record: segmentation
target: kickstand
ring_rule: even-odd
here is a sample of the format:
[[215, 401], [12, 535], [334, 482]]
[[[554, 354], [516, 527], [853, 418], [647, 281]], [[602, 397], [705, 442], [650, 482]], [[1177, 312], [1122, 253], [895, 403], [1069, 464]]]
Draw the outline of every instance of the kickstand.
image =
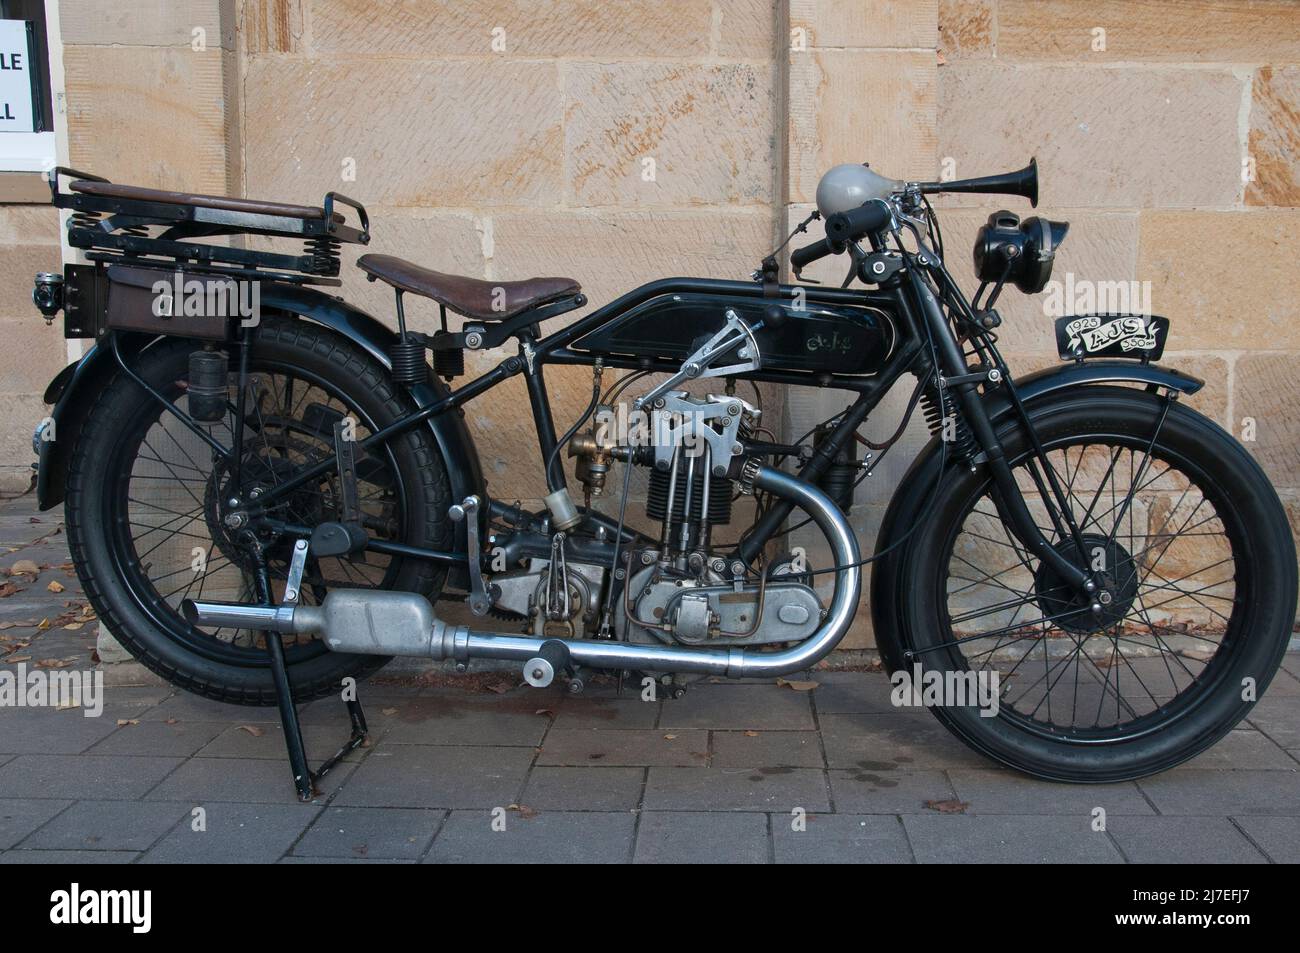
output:
[[[321, 794], [315, 783], [321, 779], [351, 752], [365, 744], [369, 733], [361, 702], [354, 697], [345, 700], [351, 724], [351, 738], [314, 772], [309, 769], [299, 720], [287, 671], [281, 634], [263, 631], [263, 636], [269, 657], [288, 757], [299, 799], [306, 802]], [[307, 540], [298, 540], [295, 544], [286, 585], [284, 605], [297, 604], [308, 548]], [[263, 551], [260, 542], [254, 538], [250, 544], [253, 550], [260, 599], [267, 605], [274, 604]]]

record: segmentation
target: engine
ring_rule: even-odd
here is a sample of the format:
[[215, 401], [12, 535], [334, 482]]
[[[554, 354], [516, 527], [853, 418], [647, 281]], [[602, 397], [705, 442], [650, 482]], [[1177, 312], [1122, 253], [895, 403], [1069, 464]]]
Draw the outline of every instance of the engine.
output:
[[[641, 404], [639, 415], [619, 421], [620, 426], [598, 425], [572, 442], [570, 452], [589, 499], [603, 492], [611, 460], [618, 458], [649, 469], [644, 513], [658, 528], [656, 541], [626, 548], [620, 561], [626, 573], [613, 587], [613, 635], [626, 641], [716, 646], [790, 642], [803, 639], [817, 629], [822, 613], [822, 603], [794, 560], [787, 560], [756, 570], [712, 547], [713, 531], [730, 524], [736, 490], [747, 491], [743, 476], [732, 480], [733, 464], [759, 422], [760, 410], [733, 394], [697, 397], [675, 389], [653, 395]], [[536, 605], [545, 586], [554, 587], [546, 573], [533, 596]], [[595, 567], [580, 565], [576, 569], [580, 576]]]

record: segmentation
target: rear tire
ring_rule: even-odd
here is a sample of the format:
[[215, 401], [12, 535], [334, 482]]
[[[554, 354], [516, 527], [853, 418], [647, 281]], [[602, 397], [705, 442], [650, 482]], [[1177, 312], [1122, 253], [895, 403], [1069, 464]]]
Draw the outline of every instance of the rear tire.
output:
[[[133, 381], [119, 372], [97, 396], [71, 456], [66, 507], [70, 551], [84, 590], [103, 623], [137, 660], [177, 687], [224, 702], [258, 705], [277, 703], [264, 645], [227, 643], [183, 620], [175, 594], [166, 599], [151, 567], [156, 555], [137, 553], [132, 526], [138, 526], [139, 499], [132, 499], [133, 470], [167, 412]], [[315, 324], [277, 317], [264, 317], [252, 337], [252, 367], [293, 375], [330, 395], [372, 433], [413, 410], [380, 364], [344, 338]], [[426, 429], [418, 428], [392, 440], [377, 455], [396, 488], [392, 537], [409, 545], [448, 549], [451, 535], [446, 515], [450, 496], [444, 461]], [[384, 665], [389, 658], [331, 652], [320, 641], [286, 642], [286, 661], [295, 699], [303, 701], [338, 692], [343, 678], [363, 679]], [[198, 345], [182, 339], [163, 339], [130, 359], [137, 374], [176, 401], [183, 395], [189, 355]], [[379, 587], [415, 592], [437, 599], [446, 571], [435, 563], [395, 557], [388, 561]], [[193, 544], [189, 537], [210, 533], [209, 557], [221, 547], [235, 573], [241, 570], [227, 541], [222, 544], [205, 510], [182, 525], [183, 546]], [[187, 449], [182, 474], [217, 465]], [[211, 495], [215, 478], [193, 476], [190, 496]], [[323, 574], [315, 598], [328, 588]], [[237, 347], [231, 346], [231, 368], [236, 366]]]

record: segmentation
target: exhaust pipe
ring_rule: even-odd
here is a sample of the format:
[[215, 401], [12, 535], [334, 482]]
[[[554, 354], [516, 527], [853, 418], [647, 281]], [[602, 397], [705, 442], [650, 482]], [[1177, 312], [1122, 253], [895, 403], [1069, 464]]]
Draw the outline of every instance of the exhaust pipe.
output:
[[861, 589], [860, 553], [855, 535], [836, 504], [818, 488], [773, 468], [759, 467], [753, 485], [792, 502], [806, 511], [828, 539], [835, 564], [846, 567], [836, 574], [834, 593], [822, 625], [804, 641], [776, 653], [739, 648], [701, 649], [600, 640], [557, 640], [477, 631], [443, 622], [425, 597], [410, 593], [370, 590], [335, 590], [328, 593], [321, 606], [263, 606], [185, 601], [182, 610], [190, 623], [298, 634], [320, 633], [329, 649], [352, 653], [427, 657], [462, 662], [477, 658], [523, 661], [531, 684], [548, 685], [559, 661], [602, 669], [636, 668], [644, 671], [717, 675], [734, 678], [778, 676], [808, 668], [827, 655], [846, 633], [858, 607]]

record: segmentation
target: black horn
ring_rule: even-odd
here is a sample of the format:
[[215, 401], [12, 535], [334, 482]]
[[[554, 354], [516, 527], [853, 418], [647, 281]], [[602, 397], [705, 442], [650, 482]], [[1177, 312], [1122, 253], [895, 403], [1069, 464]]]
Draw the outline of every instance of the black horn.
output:
[[1036, 207], [1038, 200], [1038, 173], [1036, 159], [1031, 159], [1029, 164], [1021, 170], [1005, 174], [942, 182], [920, 183], [921, 192], [929, 194], [945, 192], [980, 193], [992, 193], [1024, 196], [1029, 199], [1032, 207]]

